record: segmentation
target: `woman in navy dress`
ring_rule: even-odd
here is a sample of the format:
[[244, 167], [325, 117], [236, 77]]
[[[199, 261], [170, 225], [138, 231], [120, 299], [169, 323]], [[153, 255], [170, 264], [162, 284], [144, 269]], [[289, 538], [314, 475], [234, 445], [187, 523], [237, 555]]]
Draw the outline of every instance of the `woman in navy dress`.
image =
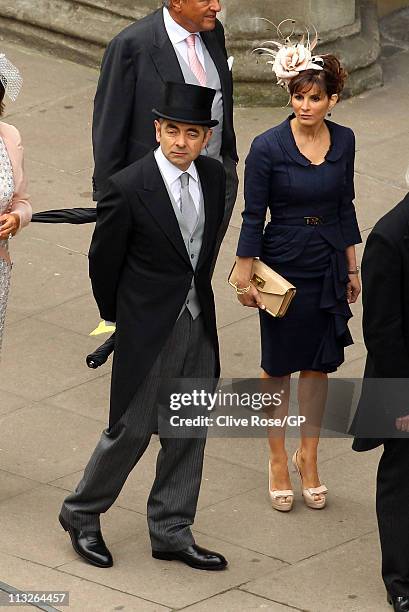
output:
[[[296, 75], [287, 80], [293, 114], [282, 123], [255, 138], [246, 162], [245, 181], [245, 209], [237, 252], [238, 280], [236, 288], [240, 302], [247, 307], [260, 307], [262, 362], [262, 378], [267, 378], [287, 392], [280, 410], [283, 416], [288, 409], [289, 384], [291, 373], [300, 372], [298, 395], [300, 414], [308, 418], [301, 430], [301, 444], [292, 459], [299, 474], [305, 503], [312, 508], [319, 509], [325, 507], [327, 488], [320, 483], [317, 466], [317, 453], [321, 420], [327, 397], [328, 373], [336, 371], [344, 360], [344, 347], [353, 343], [347, 321], [352, 315], [348, 304], [355, 302], [360, 292], [360, 285], [354, 245], [361, 242], [354, 206], [354, 172], [355, 138], [352, 130], [325, 119], [338, 101], [346, 75], [337, 58], [327, 55], [302, 64], [308, 68], [291, 72]], [[293, 284], [298, 291], [285, 316], [279, 320], [263, 311], [261, 295], [250, 282], [253, 258], [259, 258]], [[294, 496], [288, 471], [284, 432], [269, 431], [270, 454], [269, 473], [269, 491], [273, 508], [286, 512], [292, 508]], [[265, 227], [267, 210], [271, 217]]]

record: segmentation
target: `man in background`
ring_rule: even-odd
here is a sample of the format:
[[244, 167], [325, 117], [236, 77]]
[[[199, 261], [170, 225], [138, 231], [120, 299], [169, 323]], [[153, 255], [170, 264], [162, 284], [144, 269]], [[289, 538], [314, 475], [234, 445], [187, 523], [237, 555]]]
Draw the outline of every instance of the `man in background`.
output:
[[216, 16], [221, 10], [221, 0], [164, 0], [162, 8], [126, 28], [110, 42], [104, 56], [95, 101], [93, 121], [93, 140], [95, 167], [93, 177], [94, 199], [98, 201], [103, 194], [108, 179], [111, 175], [137, 160], [156, 147], [155, 131], [151, 119], [151, 110], [162, 101], [167, 80], [212, 88], [216, 93], [212, 109], [212, 118], [219, 122], [203, 154], [223, 162], [227, 179], [224, 218], [219, 232], [216, 256], [223, 238], [227, 230], [237, 195], [238, 181], [236, 166], [238, 160], [233, 122], [233, 87], [231, 66], [228, 62], [223, 26]]

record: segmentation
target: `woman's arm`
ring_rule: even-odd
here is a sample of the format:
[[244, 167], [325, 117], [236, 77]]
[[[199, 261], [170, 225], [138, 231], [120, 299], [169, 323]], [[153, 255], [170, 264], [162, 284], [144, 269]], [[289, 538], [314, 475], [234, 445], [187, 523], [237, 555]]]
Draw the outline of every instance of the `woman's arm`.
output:
[[16, 128], [12, 126], [7, 126], [8, 131], [7, 136], [7, 143], [13, 149], [8, 151], [12, 165], [15, 188], [9, 212], [0, 217], [1, 228], [0, 235], [0, 239], [6, 239], [10, 234], [14, 235], [24, 227], [28, 225], [32, 216], [32, 209], [27, 192], [27, 179], [24, 170], [24, 151], [21, 140], [21, 136]]
[[357, 221], [354, 203], [355, 196], [354, 177], [355, 153], [355, 134], [350, 129], [350, 140], [348, 144], [346, 171], [344, 190], [339, 207], [339, 213], [341, 229], [345, 242], [346, 246], [350, 246], [360, 244], [362, 240]]
[[237, 251], [237, 289], [245, 292], [238, 295], [238, 299], [243, 305], [251, 307], [263, 307], [260, 294], [250, 283], [253, 261], [255, 257], [260, 257], [262, 250], [262, 241], [266, 215], [270, 193], [271, 171], [271, 153], [266, 136], [261, 136], [254, 140], [249, 154], [246, 160], [244, 189], [245, 195], [245, 209], [242, 214], [243, 221]]
[[356, 255], [355, 246], [353, 245], [346, 248], [346, 256], [348, 271], [349, 281], [347, 287], [347, 298], [349, 303], [355, 303], [361, 291], [361, 284], [359, 278], [359, 270], [356, 263]]

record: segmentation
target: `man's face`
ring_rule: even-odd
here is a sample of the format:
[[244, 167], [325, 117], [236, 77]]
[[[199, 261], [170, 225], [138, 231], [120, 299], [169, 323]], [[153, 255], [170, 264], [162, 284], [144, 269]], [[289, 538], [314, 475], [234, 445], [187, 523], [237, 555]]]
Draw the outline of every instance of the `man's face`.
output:
[[216, 19], [217, 15], [221, 10], [221, 5], [220, 0], [172, 0], [170, 8], [171, 15], [175, 18], [182, 27], [191, 32], [197, 32], [210, 31], [214, 29], [216, 25]]
[[192, 162], [198, 158], [204, 146], [206, 147], [210, 139], [212, 131], [206, 129], [202, 126], [193, 125], [175, 122], [169, 120], [155, 121], [156, 135], [156, 140], [160, 145], [165, 156], [170, 162], [185, 172]]

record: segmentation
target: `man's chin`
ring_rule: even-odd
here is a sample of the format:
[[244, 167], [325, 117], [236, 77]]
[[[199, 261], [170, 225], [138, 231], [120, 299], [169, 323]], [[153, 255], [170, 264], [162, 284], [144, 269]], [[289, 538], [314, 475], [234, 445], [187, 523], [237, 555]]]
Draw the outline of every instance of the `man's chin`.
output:
[[215, 29], [216, 25], [216, 19], [211, 19], [207, 18], [209, 19], [205, 19], [202, 24], [201, 31], [211, 31]]

